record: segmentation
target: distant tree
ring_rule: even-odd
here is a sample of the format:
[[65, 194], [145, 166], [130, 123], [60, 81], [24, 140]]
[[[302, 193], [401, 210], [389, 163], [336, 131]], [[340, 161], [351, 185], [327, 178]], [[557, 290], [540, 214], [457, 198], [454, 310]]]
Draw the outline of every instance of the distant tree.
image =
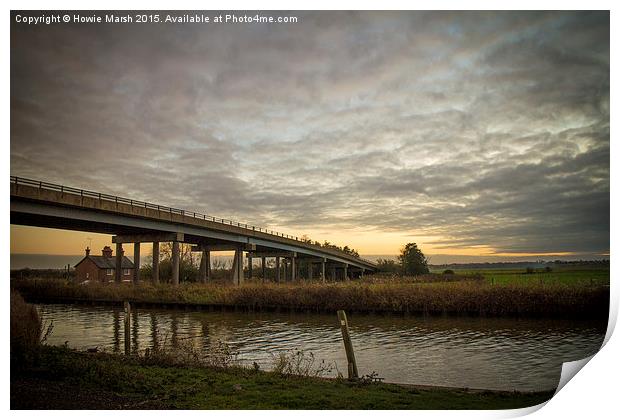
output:
[[428, 265], [428, 261], [422, 252], [418, 247], [416, 243], [407, 243], [401, 250], [401, 254], [398, 258], [400, 263], [403, 275], [412, 275], [425, 274], [429, 273]]
[[443, 274], [446, 275], [453, 275], [456, 273], [451, 269], [447, 269], [443, 271]]
[[378, 259], [377, 262], [377, 271], [379, 272], [396, 274], [400, 273], [401, 269], [401, 267], [399, 266], [395, 260], [389, 259]]

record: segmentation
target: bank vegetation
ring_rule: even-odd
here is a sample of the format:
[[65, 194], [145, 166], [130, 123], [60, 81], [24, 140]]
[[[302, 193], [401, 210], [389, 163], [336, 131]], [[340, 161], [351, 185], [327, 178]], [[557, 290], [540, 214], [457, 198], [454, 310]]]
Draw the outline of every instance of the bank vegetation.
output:
[[607, 319], [609, 302], [609, 288], [604, 286], [578, 287], [562, 284], [491, 284], [480, 277], [427, 275], [416, 277], [365, 277], [363, 281], [355, 281], [328, 283], [315, 282], [275, 283], [264, 283], [260, 281], [249, 281], [240, 286], [220, 284], [202, 284], [190, 283], [178, 285], [142, 283], [138, 285], [107, 283], [79, 285], [71, 281], [46, 279], [14, 279], [11, 283], [27, 300], [45, 302], [71, 302], [118, 303], [129, 301], [137, 305], [183, 305], [258, 311], [285, 310], [333, 313], [337, 310], [343, 309], [351, 312], [374, 313], [474, 315], [479, 316], [521, 316]]

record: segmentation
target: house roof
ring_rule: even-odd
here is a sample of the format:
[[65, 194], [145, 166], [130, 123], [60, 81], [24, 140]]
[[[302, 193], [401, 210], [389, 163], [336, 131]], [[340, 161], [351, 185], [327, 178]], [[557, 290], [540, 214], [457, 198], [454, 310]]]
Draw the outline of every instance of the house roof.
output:
[[[84, 257], [81, 261], [77, 263], [74, 267], [76, 267], [86, 260], [86, 259], [90, 259], [98, 268], [105, 269], [116, 269], [115, 257], [110, 258], [103, 256], [93, 256], [89, 255]], [[131, 269], [135, 267], [131, 260], [127, 257], [123, 255], [121, 266], [122, 269]]]

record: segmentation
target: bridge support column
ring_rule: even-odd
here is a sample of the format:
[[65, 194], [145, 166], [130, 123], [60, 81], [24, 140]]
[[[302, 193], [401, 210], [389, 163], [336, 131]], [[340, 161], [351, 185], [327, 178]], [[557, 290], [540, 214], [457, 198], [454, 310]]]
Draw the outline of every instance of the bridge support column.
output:
[[115, 282], [120, 283], [122, 280], [122, 264], [123, 254], [122, 243], [116, 243], [115, 274]]
[[207, 281], [211, 280], [211, 268], [210, 251], [208, 250], [204, 252], [206, 252], [206, 277]]
[[203, 283], [207, 283], [208, 280], [210, 276], [210, 251], [206, 250], [203, 250], [202, 253], [201, 257], [200, 270], [200, 282]]
[[343, 268], [344, 280], [348, 280], [349, 279], [348, 276], [348, 264], [345, 264]]
[[335, 281], [336, 279], [336, 269], [334, 265], [332, 265], [331, 268], [331, 274], [330, 279], [331, 281]]
[[155, 241], [154, 243], [153, 241], [152, 263], [152, 279], [155, 284], [159, 283], [159, 242]]
[[326, 277], [326, 273], [325, 272], [326, 268], [325, 259], [323, 259], [321, 263], [321, 281], [324, 282], [325, 282]]
[[263, 283], [266, 279], [266, 258], [264, 257], [261, 258], [262, 277]]
[[243, 283], [244, 281], [243, 258], [243, 251], [239, 246], [235, 251], [233, 259], [233, 280], [232, 278], [234, 284], [239, 285]]
[[241, 247], [236, 251], [236, 253], [238, 260], [238, 265], [239, 269], [238, 273], [237, 284], [240, 285], [244, 283], [244, 277], [243, 256], [243, 251]]
[[138, 284], [140, 280], [140, 243], [135, 241], [134, 246], [134, 263], [133, 280], [134, 286]]
[[231, 283], [235, 284], [237, 280], [238, 276], [238, 263], [237, 252], [236, 250], [233, 256], [231, 279]]
[[295, 281], [296, 279], [297, 270], [296, 265], [296, 259], [295, 257], [291, 257], [291, 281]]
[[280, 257], [276, 257], [275, 276], [275, 280], [278, 284], [280, 281]]
[[179, 285], [180, 258], [180, 245], [178, 241], [173, 241], [172, 244], [172, 284], [176, 286]]
[[249, 254], [247, 258], [248, 260], [248, 277], [250, 280], [253, 276], [253, 266], [252, 260], [253, 260], [251, 256]]
[[308, 280], [312, 281], [313, 279], [313, 262], [311, 261], [310, 260], [307, 264], [308, 276]]

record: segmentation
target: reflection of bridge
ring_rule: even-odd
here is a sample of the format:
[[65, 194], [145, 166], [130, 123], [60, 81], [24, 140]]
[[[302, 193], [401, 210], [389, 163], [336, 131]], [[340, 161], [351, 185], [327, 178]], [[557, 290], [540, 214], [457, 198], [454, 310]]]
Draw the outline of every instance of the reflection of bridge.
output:
[[[362, 274], [366, 271], [374, 271], [376, 267], [374, 263], [336, 249], [318, 246], [291, 236], [258, 227], [187, 211], [85, 190], [17, 177], [10, 177], [11, 224], [34, 226], [112, 234], [112, 242], [116, 244], [116, 262], [115, 279], [120, 282], [121, 272], [122, 243], [134, 243], [134, 261], [137, 267], [140, 262], [140, 242], [153, 242], [153, 256], [159, 255], [159, 242], [172, 242], [172, 284], [179, 284], [180, 243], [193, 244], [192, 250], [202, 253], [200, 280], [206, 282], [210, 276], [210, 251], [234, 251], [232, 282], [239, 285], [244, 281], [243, 252], [247, 254], [249, 275], [252, 276], [252, 258], [260, 258], [262, 265], [262, 275], [265, 276], [266, 258], [275, 258], [276, 281], [280, 280], [281, 265], [284, 265], [284, 277], [294, 281], [297, 276], [300, 264], [307, 264], [308, 278], [312, 278], [315, 267], [320, 268], [317, 274], [324, 280], [328, 269], [331, 278], [335, 280], [337, 272], [341, 278], [348, 278], [350, 274]], [[153, 282], [159, 282], [159, 258], [153, 258]], [[134, 282], [139, 282], [140, 270], [134, 270]]]

